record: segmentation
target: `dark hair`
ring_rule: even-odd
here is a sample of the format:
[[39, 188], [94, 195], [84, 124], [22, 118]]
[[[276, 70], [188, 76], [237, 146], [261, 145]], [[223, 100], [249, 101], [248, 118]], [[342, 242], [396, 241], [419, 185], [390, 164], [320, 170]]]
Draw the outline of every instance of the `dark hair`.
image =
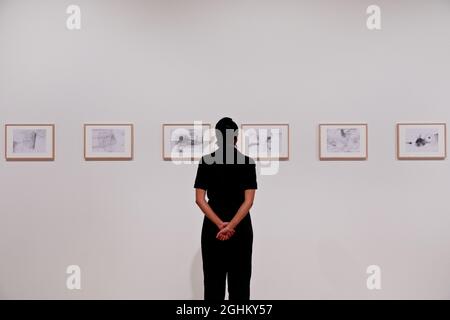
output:
[[[226, 142], [231, 144], [232, 143], [234, 144], [236, 138], [238, 133], [238, 125], [229, 117], [224, 117], [218, 121], [215, 127], [216, 131], [219, 131], [216, 133], [220, 133], [222, 139], [218, 138], [218, 144], [221, 145], [223, 141], [221, 140], [225, 139]], [[233, 139], [230, 141], [228, 140], [232, 137], [229, 136], [232, 131], [232, 135]]]

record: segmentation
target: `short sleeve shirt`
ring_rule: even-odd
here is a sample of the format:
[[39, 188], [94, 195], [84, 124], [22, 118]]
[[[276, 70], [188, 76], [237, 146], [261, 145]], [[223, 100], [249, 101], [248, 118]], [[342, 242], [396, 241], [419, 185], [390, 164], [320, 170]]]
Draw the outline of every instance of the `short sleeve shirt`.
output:
[[256, 168], [254, 161], [248, 157], [235, 150], [244, 160], [242, 163], [212, 163], [205, 157], [215, 157], [215, 152], [202, 158], [198, 166], [194, 187], [195, 188], [206, 190], [210, 205], [217, 208], [229, 208], [235, 210], [242, 204], [245, 198], [245, 190], [252, 189], [257, 189]]

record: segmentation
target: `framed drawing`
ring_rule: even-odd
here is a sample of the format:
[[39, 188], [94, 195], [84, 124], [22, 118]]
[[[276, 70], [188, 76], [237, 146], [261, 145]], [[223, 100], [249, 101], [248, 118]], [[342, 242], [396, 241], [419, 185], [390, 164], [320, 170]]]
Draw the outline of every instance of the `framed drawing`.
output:
[[445, 123], [399, 123], [397, 126], [397, 158], [400, 160], [442, 160], [446, 159], [447, 153], [447, 132]]
[[84, 124], [84, 156], [85, 160], [133, 160], [134, 136], [134, 129], [133, 124]]
[[328, 160], [334, 161], [335, 160], [368, 160], [368, 124], [319, 124], [319, 159], [323, 161]]
[[55, 128], [54, 124], [5, 124], [5, 157], [7, 161], [53, 161], [55, 158]]
[[210, 152], [210, 144], [212, 139], [211, 128], [210, 124], [200, 123], [202, 124], [163, 124], [162, 129], [162, 138], [163, 136], [162, 147], [163, 159], [167, 161], [174, 160], [199, 160], [204, 155]]
[[255, 160], [289, 160], [290, 152], [290, 133], [289, 124], [242, 124], [241, 128], [240, 139], [241, 142], [240, 147], [241, 151]]

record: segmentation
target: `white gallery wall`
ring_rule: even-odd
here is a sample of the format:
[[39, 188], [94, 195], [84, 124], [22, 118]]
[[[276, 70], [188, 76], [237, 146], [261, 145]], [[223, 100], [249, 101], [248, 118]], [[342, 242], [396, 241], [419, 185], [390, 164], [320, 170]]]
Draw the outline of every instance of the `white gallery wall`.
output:
[[[312, 1], [138, 0], [0, 0], [0, 124], [13, 123], [54, 123], [56, 127], [56, 158], [54, 162], [10, 162], [0, 159], [0, 299], [44, 298], [79, 299], [201, 299], [203, 294], [200, 243], [202, 215], [194, 202], [195, 165], [175, 165], [161, 159], [161, 123], [187, 123], [197, 120], [214, 123], [226, 115], [241, 123], [289, 123], [291, 127], [291, 159], [281, 164], [277, 176], [258, 176], [259, 188], [252, 214], [255, 237], [252, 285], [252, 299], [385, 299], [450, 298], [450, 161], [397, 161], [395, 153], [395, 123], [400, 122], [450, 122], [450, 0], [318, 0]], [[317, 124], [324, 122], [363, 122], [369, 124], [369, 161], [318, 162]], [[83, 160], [83, 123], [135, 123], [135, 157], [133, 161], [87, 162]], [[369, 31], [366, 26], [366, 8], [375, 3], [382, 9], [382, 31]], [[66, 288], [66, 266], [79, 265], [82, 271], [82, 289], [71, 291]], [[382, 270], [382, 289], [371, 291], [366, 288], [366, 267], [377, 264]], [[82, 26], [80, 31], [68, 31], [66, 8], [73, 3], [81, 7]], [[0, 138], [3, 151], [4, 135], [2, 128]]]

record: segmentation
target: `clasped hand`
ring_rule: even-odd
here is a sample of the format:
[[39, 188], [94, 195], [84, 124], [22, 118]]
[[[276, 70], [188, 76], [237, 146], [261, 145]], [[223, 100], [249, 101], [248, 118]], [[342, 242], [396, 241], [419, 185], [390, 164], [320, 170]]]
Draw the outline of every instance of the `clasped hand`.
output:
[[235, 231], [235, 230], [229, 227], [229, 222], [223, 222], [219, 227], [220, 231], [218, 233], [216, 237], [217, 239], [223, 241], [228, 240], [234, 235]]

